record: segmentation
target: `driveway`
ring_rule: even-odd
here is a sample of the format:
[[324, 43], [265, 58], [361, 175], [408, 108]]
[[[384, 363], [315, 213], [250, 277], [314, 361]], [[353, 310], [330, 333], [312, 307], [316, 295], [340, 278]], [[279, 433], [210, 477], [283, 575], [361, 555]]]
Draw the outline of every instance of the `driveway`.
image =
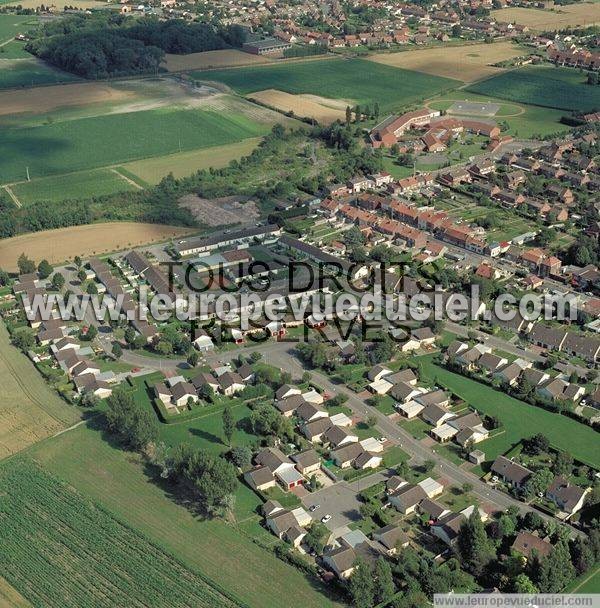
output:
[[393, 470], [380, 472], [374, 473], [359, 480], [351, 482], [340, 481], [330, 486], [309, 494], [301, 499], [304, 507], [308, 509], [311, 505], [317, 504], [321, 507], [312, 513], [313, 519], [320, 520], [324, 515], [328, 514], [332, 516], [330, 521], [325, 526], [336, 535], [340, 529], [360, 520], [360, 505], [364, 504], [357, 498], [361, 491], [379, 482], [384, 481], [393, 475]]

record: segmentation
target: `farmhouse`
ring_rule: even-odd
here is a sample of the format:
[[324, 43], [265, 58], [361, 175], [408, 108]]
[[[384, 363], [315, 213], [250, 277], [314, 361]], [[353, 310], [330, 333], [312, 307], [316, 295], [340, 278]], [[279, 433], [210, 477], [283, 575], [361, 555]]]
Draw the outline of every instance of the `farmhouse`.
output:
[[292, 47], [292, 43], [274, 38], [265, 39], [251, 42], [247, 42], [242, 45], [242, 50], [248, 53], [256, 55], [264, 55], [282, 53], [283, 51]]

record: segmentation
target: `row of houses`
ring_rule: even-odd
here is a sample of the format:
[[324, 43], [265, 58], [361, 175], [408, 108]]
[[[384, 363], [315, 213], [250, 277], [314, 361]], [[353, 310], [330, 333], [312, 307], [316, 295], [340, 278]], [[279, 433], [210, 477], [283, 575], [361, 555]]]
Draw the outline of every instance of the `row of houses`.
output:
[[[554, 503], [562, 514], [562, 519], [567, 519], [583, 507], [585, 499], [591, 488], [584, 488], [572, 483], [559, 474], [553, 480], [549, 487], [545, 491], [545, 497]], [[503, 456], [498, 456], [492, 465], [491, 472], [509, 486], [517, 490], [522, 490], [533, 474], [531, 470], [516, 462]]]
[[469, 371], [478, 370], [490, 378], [509, 386], [515, 386], [520, 383], [527, 383], [542, 398], [552, 401], [566, 400], [571, 401], [579, 401], [585, 393], [585, 388], [557, 377], [553, 377], [543, 371], [534, 369], [531, 361], [520, 359], [510, 362], [505, 357], [494, 354], [491, 348], [484, 344], [477, 344], [471, 347], [465, 342], [455, 341], [447, 347], [446, 354], [456, 364]]

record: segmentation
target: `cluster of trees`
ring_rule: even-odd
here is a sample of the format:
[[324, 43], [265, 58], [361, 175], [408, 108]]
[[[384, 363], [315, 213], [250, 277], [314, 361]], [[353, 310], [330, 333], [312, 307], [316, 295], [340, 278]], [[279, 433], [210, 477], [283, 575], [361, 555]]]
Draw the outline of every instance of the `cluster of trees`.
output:
[[124, 445], [133, 450], [140, 451], [145, 451], [151, 443], [157, 442], [158, 434], [158, 424], [154, 415], [135, 401], [132, 394], [123, 387], [117, 387], [107, 401], [107, 409], [105, 414], [108, 428]]
[[90, 79], [100, 79], [108, 77], [157, 72], [166, 53], [184, 54], [219, 49], [229, 46], [241, 46], [245, 39], [245, 31], [239, 26], [220, 28], [207, 23], [191, 23], [180, 20], [161, 21], [153, 17], [135, 18], [106, 11], [100, 11], [91, 15], [78, 14], [67, 17], [59, 23], [51, 22], [40, 28], [27, 45], [27, 50], [62, 69]]
[[390, 563], [384, 557], [379, 557], [373, 566], [362, 558], [358, 557], [356, 567], [350, 578], [348, 586], [348, 591], [354, 605], [358, 608], [370, 608], [378, 604], [385, 605], [392, 599], [396, 591]]
[[237, 474], [234, 465], [219, 456], [200, 449], [196, 449], [185, 443], [177, 446], [166, 460], [166, 468], [169, 478], [177, 484], [180, 490], [192, 498], [202, 512], [208, 515], [214, 515], [224, 510], [233, 508], [234, 496], [238, 486]]

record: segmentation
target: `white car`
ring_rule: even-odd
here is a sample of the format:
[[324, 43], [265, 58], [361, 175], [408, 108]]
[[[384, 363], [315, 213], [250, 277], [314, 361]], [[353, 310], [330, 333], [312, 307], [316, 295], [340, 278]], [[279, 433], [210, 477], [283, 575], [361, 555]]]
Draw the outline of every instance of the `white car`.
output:
[[321, 523], [325, 524], [326, 523], [330, 521], [332, 516], [330, 514], [326, 514], [325, 516], [321, 518]]

